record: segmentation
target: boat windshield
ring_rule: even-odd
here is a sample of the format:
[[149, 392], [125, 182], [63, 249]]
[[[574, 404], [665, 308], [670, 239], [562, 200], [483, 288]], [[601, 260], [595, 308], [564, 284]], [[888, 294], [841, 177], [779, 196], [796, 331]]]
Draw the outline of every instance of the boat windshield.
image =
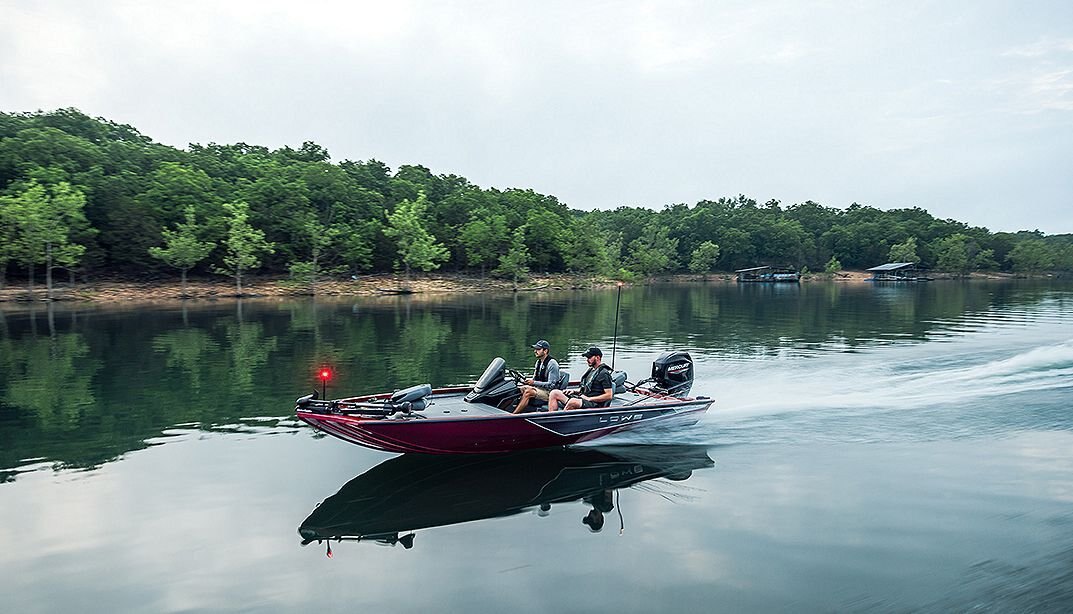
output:
[[500, 357], [496, 357], [491, 362], [477, 381], [474, 387], [474, 391], [480, 391], [501, 380], [504, 378], [505, 364], [505, 360]]

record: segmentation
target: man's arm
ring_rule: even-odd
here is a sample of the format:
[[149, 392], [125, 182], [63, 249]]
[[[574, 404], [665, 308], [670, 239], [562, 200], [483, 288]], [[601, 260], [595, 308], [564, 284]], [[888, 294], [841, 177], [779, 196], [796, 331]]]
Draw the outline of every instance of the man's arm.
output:
[[580, 398], [583, 400], [587, 400], [596, 403], [601, 403], [612, 400], [613, 396], [613, 390], [608, 387], [602, 394], [595, 396], [588, 396], [582, 395]]
[[605, 372], [602, 372], [596, 375], [602, 380], [605, 386], [604, 392], [599, 395], [593, 396], [581, 396], [582, 399], [597, 403], [601, 403], [609, 401], [613, 399], [614, 385], [609, 373]]

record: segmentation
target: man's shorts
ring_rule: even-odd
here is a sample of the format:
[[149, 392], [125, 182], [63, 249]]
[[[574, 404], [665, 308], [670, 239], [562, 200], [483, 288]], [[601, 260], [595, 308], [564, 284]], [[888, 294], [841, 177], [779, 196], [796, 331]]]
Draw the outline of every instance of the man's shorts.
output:
[[550, 391], [549, 390], [533, 386], [533, 393], [532, 395], [534, 399], [545, 401], [549, 400]]

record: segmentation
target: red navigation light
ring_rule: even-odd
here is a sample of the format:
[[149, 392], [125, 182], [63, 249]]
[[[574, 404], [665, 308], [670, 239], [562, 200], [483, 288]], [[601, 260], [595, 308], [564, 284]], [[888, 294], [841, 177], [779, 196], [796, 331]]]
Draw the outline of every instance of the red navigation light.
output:
[[323, 381], [328, 381], [331, 377], [331, 373], [330, 369], [326, 368], [321, 368], [318, 373], [318, 378]]

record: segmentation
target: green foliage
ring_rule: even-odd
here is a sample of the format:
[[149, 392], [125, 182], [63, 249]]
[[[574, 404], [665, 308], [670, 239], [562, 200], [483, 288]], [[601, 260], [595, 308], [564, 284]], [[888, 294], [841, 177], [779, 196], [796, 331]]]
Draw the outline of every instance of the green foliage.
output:
[[434, 270], [450, 256], [447, 249], [435, 241], [427, 229], [424, 218], [428, 204], [426, 194], [421, 190], [415, 200], [404, 200], [397, 205], [394, 211], [387, 214], [388, 225], [384, 230], [385, 235], [396, 240], [400, 262], [403, 266], [408, 279], [412, 268], [427, 271]]
[[242, 279], [244, 272], [259, 267], [261, 254], [274, 252], [274, 246], [265, 240], [264, 232], [251, 226], [249, 222], [249, 208], [246, 202], [239, 201], [232, 203], [226, 203], [222, 206], [227, 213], [228, 234], [225, 243], [226, 250], [223, 259], [226, 268], [217, 271], [235, 278], [237, 293], [242, 295]]
[[957, 233], [938, 241], [935, 250], [937, 258], [937, 266], [940, 270], [962, 274], [967, 273], [970, 267], [969, 240], [965, 234]]
[[980, 249], [972, 259], [972, 267], [977, 270], [993, 270], [998, 269], [999, 266], [994, 257], [994, 249]]
[[676, 265], [676, 258], [678, 243], [678, 239], [671, 238], [669, 228], [653, 223], [646, 227], [641, 236], [629, 243], [628, 252], [628, 268], [633, 271], [646, 276], [668, 271]]
[[320, 272], [316, 264], [311, 261], [302, 261], [293, 263], [289, 267], [289, 272], [292, 280], [301, 285], [309, 285], [315, 294], [315, 286], [316, 280]]
[[29, 271], [29, 290], [33, 290], [33, 270], [36, 264], [45, 263], [48, 288], [48, 298], [52, 298], [52, 271], [55, 265], [74, 268], [85, 251], [85, 246], [70, 241], [72, 236], [81, 230], [86, 234], [92, 234], [83, 212], [86, 199], [82, 191], [66, 182], [46, 186], [32, 180], [10, 196], [0, 197], [0, 210], [4, 218], [14, 223], [6, 230], [12, 241], [5, 250], [8, 256], [27, 266]]
[[1018, 243], [1009, 254], [1009, 259], [1012, 263], [1015, 271], [1027, 273], [1036, 273], [1053, 267], [1055, 263], [1053, 253], [1046, 243], [1038, 239], [1030, 239]]
[[501, 246], [505, 238], [510, 236], [507, 232], [506, 216], [493, 214], [482, 209], [471, 213], [468, 222], [460, 229], [459, 240], [464, 248], [468, 264], [481, 266], [482, 274], [487, 263], [494, 261], [501, 251]]
[[585, 273], [594, 274], [605, 270], [608, 266], [608, 256], [604, 245], [596, 235], [589, 232], [578, 232], [566, 236], [563, 255], [565, 265], [568, 271], [575, 273]]
[[186, 279], [188, 271], [207, 257], [215, 247], [215, 243], [210, 241], [199, 241], [200, 227], [197, 223], [194, 205], [187, 205], [185, 212], [185, 222], [178, 223], [175, 230], [162, 229], [162, 237], [165, 243], [164, 247], [156, 246], [149, 248], [148, 252], [154, 258], [161, 260], [172, 267], [180, 269], [182, 277], [183, 294], [186, 295]]
[[824, 267], [824, 273], [828, 275], [834, 275], [842, 271], [843, 267], [841, 262], [836, 258], [833, 255]]
[[[482, 189], [460, 176], [434, 173], [422, 165], [403, 165], [394, 171], [378, 160], [333, 162], [327, 150], [313, 142], [275, 149], [245, 143], [192, 145], [185, 151], [155, 143], [131, 127], [87, 116], [73, 108], [48, 112], [0, 115], [0, 249], [0, 283], [17, 262], [30, 277], [47, 259], [49, 250], [28, 252], [15, 234], [35, 227], [37, 212], [11, 217], [16, 209], [36, 206], [17, 203], [34, 184], [49, 190], [64, 184], [83, 196], [83, 221], [71, 219], [65, 241], [51, 244], [53, 263], [98, 272], [140, 272], [164, 265], [149, 249], [168, 245], [166, 232], [177, 232], [191, 206], [200, 224], [197, 240], [220, 246], [205, 258], [233, 273], [239, 269], [223, 261], [232, 232], [232, 215], [222, 203], [247, 202], [247, 224], [276, 249], [259, 251], [256, 259], [266, 272], [311, 271], [309, 281], [333, 271], [382, 272], [397, 268], [429, 270], [445, 265], [455, 270], [495, 268], [521, 228], [530, 268], [544, 272], [610, 273], [623, 268], [643, 276], [689, 270], [702, 272], [772, 264], [823, 269], [832, 258], [848, 268], [865, 269], [889, 261], [915, 261], [930, 268], [1036, 271], [1073, 268], [1070, 241], [1036, 232], [994, 233], [951, 220], [939, 220], [920, 208], [884, 210], [858, 203], [842, 210], [810, 201], [784, 206], [776, 200], [761, 204], [745, 195], [669, 205], [657, 210], [633, 207], [583, 212], [570, 209], [554, 197], [525, 189]], [[716, 262], [695, 260], [705, 242], [720, 247]], [[1042, 241], [1040, 246], [1020, 247], [1027, 241]]]
[[713, 270], [720, 257], [720, 247], [709, 241], [704, 241], [693, 251], [689, 266], [690, 271], [694, 273], [707, 273]]
[[530, 257], [529, 251], [524, 241], [525, 233], [523, 228], [518, 228], [513, 232], [511, 245], [507, 252], [499, 258], [499, 265], [495, 271], [496, 273], [512, 279], [515, 287], [517, 287], [519, 280], [525, 277], [529, 271], [528, 265]]
[[915, 237], [909, 237], [906, 241], [893, 245], [890, 249], [888, 256], [889, 262], [907, 262], [914, 263], [919, 262], [919, 258], [917, 254], [917, 241]]

